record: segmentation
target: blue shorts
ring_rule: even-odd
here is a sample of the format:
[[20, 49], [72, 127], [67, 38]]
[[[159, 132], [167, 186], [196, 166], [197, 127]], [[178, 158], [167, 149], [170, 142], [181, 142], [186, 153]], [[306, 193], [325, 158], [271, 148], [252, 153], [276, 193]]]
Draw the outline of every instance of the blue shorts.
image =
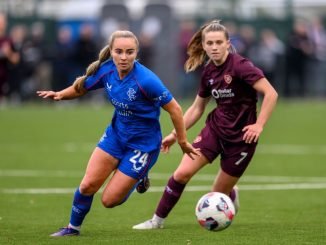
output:
[[119, 140], [116, 134], [113, 129], [109, 127], [102, 137], [97, 145], [101, 149], [114, 157], [119, 160], [118, 169], [126, 175], [138, 180], [143, 178], [144, 176], [148, 175], [149, 170], [153, 167], [157, 160], [160, 152], [159, 148], [148, 152], [128, 147]]

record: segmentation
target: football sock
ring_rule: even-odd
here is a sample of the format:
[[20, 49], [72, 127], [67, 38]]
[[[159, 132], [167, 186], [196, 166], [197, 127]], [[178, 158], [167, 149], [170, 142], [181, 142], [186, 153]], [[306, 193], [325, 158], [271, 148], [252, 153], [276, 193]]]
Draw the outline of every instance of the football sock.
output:
[[152, 220], [159, 224], [163, 224], [165, 219], [166, 218], [162, 218], [158, 216], [155, 214], [154, 213]]
[[82, 226], [75, 226], [69, 223], [68, 227], [73, 229], [76, 230], [80, 231], [81, 227]]
[[229, 195], [229, 196], [233, 203], [235, 200], [236, 196], [236, 192], [235, 192], [234, 188], [233, 188]]
[[75, 229], [75, 228], [80, 229], [80, 227], [85, 217], [89, 211], [90, 210], [94, 195], [88, 196], [84, 195], [80, 193], [79, 189], [78, 187], [75, 193], [71, 212], [70, 222], [70, 226]]
[[169, 180], [161, 199], [157, 207], [155, 214], [161, 218], [166, 218], [170, 212], [176, 204], [180, 198], [181, 195], [186, 185], [176, 182], [172, 176]]

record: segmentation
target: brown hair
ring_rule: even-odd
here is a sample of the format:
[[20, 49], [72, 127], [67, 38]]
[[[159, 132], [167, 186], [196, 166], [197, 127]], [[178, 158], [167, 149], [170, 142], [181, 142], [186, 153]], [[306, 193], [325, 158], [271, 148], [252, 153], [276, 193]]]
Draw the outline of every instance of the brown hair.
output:
[[132, 32], [125, 30], [120, 30], [113, 32], [110, 37], [108, 44], [100, 51], [98, 59], [90, 64], [87, 68], [86, 70], [86, 74], [82, 76], [76, 78], [76, 79], [73, 84], [74, 88], [76, 92], [81, 93], [83, 90], [83, 86], [85, 81], [87, 77], [94, 74], [99, 68], [102, 63], [111, 57], [111, 50], [114, 42], [116, 38], [122, 38], [120, 37], [127, 38], [133, 38], [135, 41], [137, 48], [138, 51], [139, 47], [139, 43], [137, 38]]
[[[187, 49], [188, 58], [185, 63], [184, 68], [187, 73], [191, 71], [193, 71], [204, 62], [206, 57], [206, 53], [203, 48], [202, 43], [204, 39], [206, 33], [214, 31], [220, 31], [224, 33], [227, 40], [229, 40], [229, 35], [227, 29], [221, 23], [220, 25], [220, 20], [214, 20], [201, 26], [199, 30], [194, 34], [189, 43]], [[229, 51], [233, 53], [235, 52], [235, 48], [231, 45]]]

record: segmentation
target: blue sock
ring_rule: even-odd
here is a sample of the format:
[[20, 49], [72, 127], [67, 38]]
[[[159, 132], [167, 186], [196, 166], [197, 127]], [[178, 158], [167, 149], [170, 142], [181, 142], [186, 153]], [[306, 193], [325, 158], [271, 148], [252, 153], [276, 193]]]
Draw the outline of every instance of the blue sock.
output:
[[71, 214], [70, 220], [70, 224], [76, 227], [82, 226], [81, 225], [86, 215], [89, 211], [90, 210], [94, 195], [88, 196], [86, 196], [80, 193], [79, 188], [77, 188], [76, 193], [75, 191], [74, 197]]

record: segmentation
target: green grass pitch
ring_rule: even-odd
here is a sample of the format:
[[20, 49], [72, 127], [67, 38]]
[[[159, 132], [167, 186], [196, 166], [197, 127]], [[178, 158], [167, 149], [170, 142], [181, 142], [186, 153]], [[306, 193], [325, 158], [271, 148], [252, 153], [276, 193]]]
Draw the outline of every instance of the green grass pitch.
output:
[[[113, 108], [109, 105], [73, 104], [67, 102], [49, 103], [4, 108], [0, 109], [0, 244], [176, 244], [237, 244], [241, 245], [266, 244], [325, 244], [326, 236], [326, 110], [325, 101], [280, 101], [264, 130], [254, 159], [239, 184], [241, 207], [231, 226], [226, 230], [219, 232], [209, 232], [200, 227], [195, 218], [194, 208], [198, 199], [209, 190], [219, 166], [218, 160], [213, 164], [205, 168], [192, 179], [181, 199], [166, 221], [165, 229], [149, 231], [134, 231], [130, 227], [152, 216], [167, 180], [181, 159], [181, 151], [175, 145], [169, 154], [162, 154], [150, 174], [152, 186], [145, 194], [134, 193], [126, 203], [113, 209], [106, 209], [101, 205], [99, 192], [95, 197], [92, 208], [83, 225], [81, 237], [50, 238], [49, 234], [68, 224], [73, 193], [82, 178], [89, 156], [111, 118]], [[166, 112], [162, 111], [161, 117], [163, 133], [169, 132], [173, 128]], [[204, 119], [188, 132], [189, 140], [193, 140], [203, 124]], [[190, 103], [185, 101], [184, 108]]]

